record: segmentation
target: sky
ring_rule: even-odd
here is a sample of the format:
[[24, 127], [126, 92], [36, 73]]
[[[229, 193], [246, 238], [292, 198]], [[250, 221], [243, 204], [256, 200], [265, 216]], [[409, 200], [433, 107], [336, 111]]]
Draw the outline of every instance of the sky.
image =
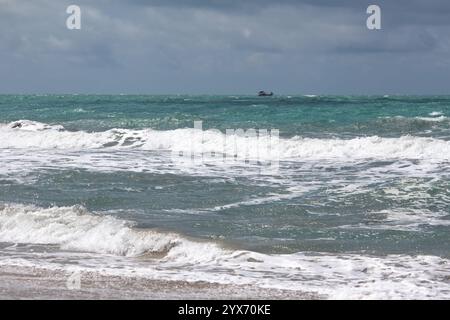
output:
[[[450, 1], [446, 0], [334, 0], [147, 0], [0, 0], [0, 93], [98, 93], [173, 94], [253, 94], [262, 89], [281, 94], [450, 94]], [[381, 7], [381, 30], [370, 30], [366, 27], [367, 7], [373, 3]], [[66, 28], [67, 8], [71, 3], [81, 7], [81, 30], [70, 30]]]

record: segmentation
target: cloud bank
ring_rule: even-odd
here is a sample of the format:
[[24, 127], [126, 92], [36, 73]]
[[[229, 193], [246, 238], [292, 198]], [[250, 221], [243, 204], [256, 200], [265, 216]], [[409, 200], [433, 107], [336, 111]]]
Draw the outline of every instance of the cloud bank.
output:
[[[283, 0], [279, 1], [259, 0], [238, 1], [230, 0], [121, 1], [115, 0], [81, 1], [19, 0], [0, 0], [0, 93], [55, 92], [117, 93], [254, 93], [262, 88], [280, 93], [377, 94], [414, 93], [448, 93], [447, 84], [450, 79], [450, 2], [438, 0], [426, 1], [371, 1]], [[382, 31], [371, 31], [366, 28], [366, 9], [369, 4], [379, 4], [382, 9]], [[82, 10], [82, 29], [74, 31], [66, 28], [66, 7], [71, 4], [78, 4]]]

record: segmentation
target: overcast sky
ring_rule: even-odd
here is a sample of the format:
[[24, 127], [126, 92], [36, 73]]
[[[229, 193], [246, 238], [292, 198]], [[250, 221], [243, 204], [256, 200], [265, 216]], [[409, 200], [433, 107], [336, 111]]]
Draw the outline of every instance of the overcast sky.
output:
[[[263, 89], [289, 94], [450, 94], [450, 0], [392, 0], [388, 1], [334, 0], [153, 0], [90, 0], [0, 0], [0, 93], [146, 93], [150, 94], [181, 93], [204, 94], [247, 93], [252, 94]], [[369, 4], [378, 4], [382, 10], [382, 31], [373, 31], [366, 29], [366, 10]], [[66, 7], [72, 3], [82, 8], [82, 30], [68, 30], [66, 26]]]

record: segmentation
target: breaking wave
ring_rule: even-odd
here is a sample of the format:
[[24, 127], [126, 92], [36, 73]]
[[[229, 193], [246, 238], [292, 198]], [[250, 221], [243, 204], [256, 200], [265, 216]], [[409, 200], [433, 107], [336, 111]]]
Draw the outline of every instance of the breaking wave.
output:
[[176, 252], [176, 247], [196, 247], [192, 250], [203, 251], [203, 256], [218, 250], [214, 244], [205, 244], [188, 241], [175, 234], [158, 232], [150, 230], [134, 229], [134, 223], [109, 216], [96, 215], [89, 212], [83, 207], [79, 206], [67, 207], [54, 207], [45, 209], [32, 206], [16, 205], [2, 205], [0, 209], [0, 241], [5, 242], [41, 244], [53, 244], [58, 245], [64, 250], [70, 250], [119, 255], [124, 256], [137, 256], [145, 254], [169, 254], [172, 250]]
[[[59, 245], [61, 249], [106, 254], [105, 260], [97, 257], [98, 266], [92, 265], [92, 260], [88, 265], [80, 264], [78, 269], [88, 271], [94, 268], [106, 274], [169, 280], [200, 281], [215, 283], [245, 285], [254, 285], [263, 288], [273, 288], [311, 292], [330, 298], [383, 299], [407, 297], [412, 298], [450, 298], [450, 286], [445, 280], [448, 275], [448, 260], [433, 256], [418, 256], [396, 255], [381, 257], [346, 254], [306, 254], [302, 253], [278, 255], [270, 255], [248, 251], [227, 249], [215, 243], [190, 240], [178, 234], [137, 228], [133, 223], [108, 216], [91, 213], [81, 206], [44, 208], [14, 204], [0, 205], [0, 242], [15, 243], [48, 244]], [[52, 268], [64, 268], [52, 254], [50, 259], [46, 259], [43, 253], [33, 259], [33, 252], [28, 257], [14, 258], [0, 257], [0, 265], [19, 265]], [[125, 265], [117, 260], [108, 259], [109, 255], [123, 256], [130, 264]], [[153, 259], [141, 261], [137, 258], [147, 255]]]
[[123, 129], [113, 129], [101, 132], [69, 131], [58, 125], [51, 125], [23, 120], [0, 126], [0, 148], [59, 149], [79, 150], [90, 149], [127, 149], [183, 151], [199, 153], [229, 153], [229, 146], [234, 150], [244, 150], [245, 156], [249, 158], [268, 159], [305, 160], [312, 159], [337, 158], [342, 160], [351, 159], [379, 158], [383, 159], [395, 158], [450, 160], [450, 141], [432, 138], [409, 136], [404, 136], [397, 138], [384, 138], [376, 136], [347, 139], [322, 139], [295, 137], [287, 139], [263, 138], [243, 136], [236, 133], [230, 136], [215, 130], [203, 131], [189, 128], [163, 131], [148, 129], [139, 130]]

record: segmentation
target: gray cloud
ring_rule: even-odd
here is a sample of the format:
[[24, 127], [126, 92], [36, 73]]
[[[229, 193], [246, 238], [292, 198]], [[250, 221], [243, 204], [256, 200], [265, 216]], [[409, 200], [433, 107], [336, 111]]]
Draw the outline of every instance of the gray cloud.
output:
[[[450, 2], [438, 0], [424, 2], [416, 0], [379, 1], [283, 0], [275, 2], [264, 0], [169, 1], [155, 0], [134, 0], [125, 2], [116, 0], [79, 1], [23, 0], [0, 0], [0, 92], [125, 92], [148, 93], [251, 93], [263, 87], [289, 93], [313, 92], [322, 93], [404, 93], [444, 92], [449, 79], [450, 21]], [[70, 31], [65, 28], [65, 8], [73, 1], [82, 7], [82, 31]], [[368, 31], [365, 26], [367, 5], [373, 2], [382, 6], [383, 31]]]

